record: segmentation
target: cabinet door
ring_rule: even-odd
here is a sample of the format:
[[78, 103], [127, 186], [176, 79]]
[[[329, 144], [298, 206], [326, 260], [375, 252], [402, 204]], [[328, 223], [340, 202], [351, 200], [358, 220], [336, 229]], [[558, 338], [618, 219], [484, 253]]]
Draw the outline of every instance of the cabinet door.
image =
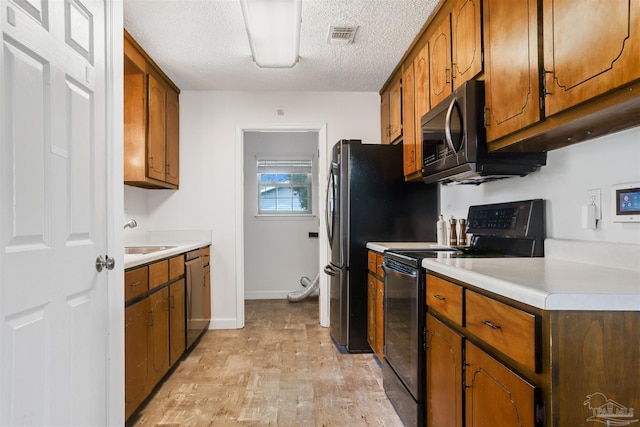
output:
[[451, 17], [452, 61], [452, 68], [454, 89], [458, 88], [465, 82], [473, 78], [482, 71], [481, 7], [480, 0], [459, 0], [452, 10]]
[[211, 318], [211, 288], [210, 277], [211, 279], [210, 270], [210, 265], [206, 265], [204, 268], [204, 280], [203, 303], [203, 317], [206, 323], [207, 328]]
[[177, 93], [172, 90], [167, 90], [166, 103], [166, 176], [165, 181], [175, 185], [179, 185], [179, 97]]
[[402, 102], [403, 148], [404, 176], [410, 175], [417, 170], [415, 127], [415, 113], [414, 106], [415, 84], [413, 63], [410, 63], [402, 75]]
[[401, 81], [399, 77], [391, 87], [389, 95], [389, 118], [390, 134], [389, 138], [391, 143], [402, 136], [402, 96]]
[[462, 387], [462, 374], [463, 370], [462, 353], [463, 337], [446, 326], [431, 315], [427, 315], [426, 367], [427, 425], [429, 427], [463, 427], [462, 405], [463, 392]]
[[151, 325], [148, 337], [149, 358], [148, 363], [148, 391], [149, 393], [168, 370], [169, 366], [169, 287], [164, 287], [163, 289], [149, 296], [150, 306]]
[[545, 111], [548, 116], [585, 101], [640, 78], [640, 3], [636, 0], [627, 1], [619, 0], [594, 0], [586, 2], [578, 2], [571, 0], [544, 0], [544, 61], [547, 95], [545, 101]]
[[146, 157], [147, 96], [147, 80], [146, 73], [131, 59], [125, 54], [124, 59], [124, 79], [123, 83], [124, 95], [123, 99], [124, 105], [123, 115], [124, 123], [124, 182], [140, 181], [145, 179], [145, 172], [144, 167], [139, 167]]
[[148, 100], [149, 104], [148, 121], [147, 160], [147, 177], [162, 181], [165, 181], [165, 143], [166, 121], [166, 89], [156, 79], [151, 73], [148, 77]]
[[384, 356], [384, 344], [385, 340], [384, 331], [384, 283], [381, 279], [376, 279], [376, 288], [377, 292], [376, 303], [376, 336], [375, 340], [376, 348], [375, 350], [380, 360], [383, 360]]
[[367, 316], [367, 340], [372, 350], [376, 351], [376, 345], [375, 341], [376, 335], [376, 308], [377, 310], [376, 300], [377, 296], [376, 279], [370, 272], [368, 275], [368, 293]]
[[414, 60], [415, 92], [414, 108], [415, 110], [415, 143], [416, 171], [421, 171], [422, 167], [422, 135], [421, 122], [422, 116], [428, 112], [430, 108], [429, 103], [429, 72], [428, 49], [428, 45], [425, 44]]
[[500, 0], [484, 0], [485, 65], [486, 129], [487, 141], [492, 141], [540, 121], [541, 117], [540, 101], [538, 45], [538, 23], [537, 0], [514, 0], [507, 2]]
[[452, 93], [451, 64], [451, 26], [450, 15], [447, 15], [446, 19], [438, 26], [435, 32], [429, 40], [430, 100], [430, 104], [432, 108], [445, 98]]
[[381, 135], [381, 144], [390, 144], [390, 121], [389, 123], [390, 106], [389, 102], [390, 96], [389, 92], [385, 90], [381, 95], [380, 113]]
[[467, 427], [536, 427], [535, 413], [537, 388], [532, 385], [478, 348], [467, 341], [466, 346], [466, 376], [465, 380], [466, 394], [465, 410]]
[[149, 321], [148, 317], [150, 309], [150, 304], [149, 299], [145, 299], [130, 306], [125, 309], [125, 419], [129, 417], [142, 402], [147, 395], [147, 373], [148, 347], [147, 334], [149, 327]]
[[171, 366], [180, 358], [184, 351], [186, 346], [186, 333], [185, 300], [185, 280], [183, 279], [170, 285], [169, 289], [170, 329], [170, 349], [169, 362]]

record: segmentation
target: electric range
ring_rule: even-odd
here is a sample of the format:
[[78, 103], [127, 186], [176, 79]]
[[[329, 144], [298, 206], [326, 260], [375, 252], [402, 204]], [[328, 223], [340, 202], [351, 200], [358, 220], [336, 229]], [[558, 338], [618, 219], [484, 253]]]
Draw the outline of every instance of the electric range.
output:
[[467, 220], [467, 232], [471, 237], [469, 246], [437, 247], [426, 249], [397, 249], [385, 251], [383, 267], [385, 274], [385, 359], [383, 367], [383, 384], [385, 392], [405, 425], [424, 426], [426, 403], [425, 345], [426, 293], [425, 281], [426, 271], [421, 265], [424, 258], [515, 257], [540, 257], [544, 255], [545, 220], [543, 199], [530, 200], [497, 204], [470, 206]]

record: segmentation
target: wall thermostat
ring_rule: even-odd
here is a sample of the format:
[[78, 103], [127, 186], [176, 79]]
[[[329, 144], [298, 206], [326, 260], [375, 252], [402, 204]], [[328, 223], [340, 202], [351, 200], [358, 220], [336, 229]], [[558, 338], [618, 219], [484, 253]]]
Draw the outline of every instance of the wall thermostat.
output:
[[632, 183], [620, 184], [612, 186], [612, 196], [611, 201], [613, 222], [640, 222], [640, 182], [636, 182]]

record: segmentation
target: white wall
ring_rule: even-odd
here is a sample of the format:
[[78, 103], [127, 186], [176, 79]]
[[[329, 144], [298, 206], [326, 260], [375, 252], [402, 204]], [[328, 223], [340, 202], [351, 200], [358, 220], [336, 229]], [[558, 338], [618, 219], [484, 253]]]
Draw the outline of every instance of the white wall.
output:
[[[150, 230], [171, 229], [181, 230], [212, 229], [212, 310], [214, 327], [236, 327], [238, 315], [236, 301], [238, 272], [237, 267], [237, 235], [242, 232], [242, 212], [238, 212], [236, 200], [236, 149], [238, 129], [244, 126], [303, 124], [326, 123], [328, 148], [340, 138], [359, 138], [366, 142], [379, 142], [379, 98], [377, 93], [286, 93], [202, 92], [186, 91], [181, 93], [181, 175], [180, 190], [151, 190], [125, 189], [125, 209], [133, 209], [143, 222], [139, 227]], [[550, 152], [547, 164], [540, 171], [523, 178], [515, 178], [473, 186], [442, 187], [440, 197], [443, 214], [465, 217], [469, 205], [540, 197], [547, 200], [547, 233], [548, 237], [640, 244], [640, 224], [619, 224], [610, 222], [610, 185], [621, 182], [640, 181], [640, 127]], [[586, 189], [602, 188], [603, 218], [597, 230], [580, 229], [580, 206], [586, 202]], [[277, 109], [282, 109], [285, 115], [278, 115]], [[143, 213], [145, 196], [147, 211]]]
[[[299, 281], [302, 276], [309, 277], [312, 281], [319, 270], [319, 238], [308, 238], [309, 232], [319, 232], [319, 188], [324, 186], [325, 172], [318, 174], [318, 132], [271, 132], [244, 132], [244, 250], [245, 258], [244, 279], [245, 299], [284, 299], [290, 291], [303, 289]], [[311, 190], [311, 216], [267, 215], [258, 215], [258, 187], [256, 158], [266, 155], [270, 158], [290, 159], [297, 154], [299, 159], [313, 159], [313, 184]], [[318, 181], [322, 175], [322, 186]]]
[[[293, 124], [326, 124], [326, 137], [329, 148], [340, 138], [358, 138], [366, 142], [380, 142], [379, 97], [376, 93], [295, 92], [288, 93], [278, 92], [249, 93], [243, 92], [206, 92], [184, 91], [180, 97], [180, 144], [180, 190], [146, 190], [142, 193], [128, 192], [125, 198], [125, 207], [135, 199], [147, 197], [147, 215], [145, 228], [151, 230], [167, 229], [176, 230], [212, 229], [212, 325], [217, 328], [234, 328], [238, 324], [236, 298], [236, 282], [241, 272], [237, 271], [237, 235], [242, 232], [242, 212], [237, 212], [236, 149], [238, 129], [245, 127], [274, 126], [282, 127]], [[321, 164], [320, 168], [325, 171], [327, 166]], [[279, 115], [277, 110], [282, 110], [283, 115]]]
[[[549, 152], [546, 165], [539, 171], [524, 177], [513, 178], [482, 184], [478, 186], [441, 186], [440, 193], [441, 209], [446, 217], [453, 215], [457, 218], [466, 217], [469, 205], [536, 198], [546, 199], [546, 213], [547, 237], [554, 238], [640, 244], [640, 223], [614, 223], [611, 219], [611, 185], [630, 182], [640, 182], [640, 128], [634, 128], [629, 130], [584, 142]], [[601, 189], [602, 209], [602, 219], [595, 230], [581, 229], [581, 206], [587, 204], [587, 193], [588, 189]]]

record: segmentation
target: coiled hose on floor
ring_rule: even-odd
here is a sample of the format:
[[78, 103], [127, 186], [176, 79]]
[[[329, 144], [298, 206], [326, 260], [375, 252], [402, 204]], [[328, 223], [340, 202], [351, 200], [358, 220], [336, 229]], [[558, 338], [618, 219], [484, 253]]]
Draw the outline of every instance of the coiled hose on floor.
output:
[[289, 302], [299, 302], [308, 297], [318, 295], [319, 291], [319, 272], [311, 283], [310, 279], [304, 275], [300, 280], [300, 284], [305, 288], [297, 291], [293, 291], [288, 294], [287, 298]]

